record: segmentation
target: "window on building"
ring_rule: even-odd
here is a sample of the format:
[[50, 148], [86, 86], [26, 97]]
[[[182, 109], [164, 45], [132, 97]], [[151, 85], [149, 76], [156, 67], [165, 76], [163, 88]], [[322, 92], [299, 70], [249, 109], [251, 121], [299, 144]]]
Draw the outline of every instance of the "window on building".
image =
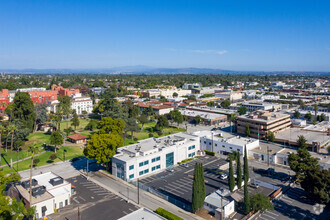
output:
[[134, 174], [130, 174], [132, 175], [129, 175], [129, 179], [130, 179], [134, 178]]
[[229, 148], [232, 149], [232, 147]]
[[156, 169], [160, 169], [160, 165], [158, 165], [157, 164]]
[[139, 167], [142, 167], [143, 166], [143, 162], [140, 162], [139, 165]]
[[140, 171], [139, 174], [140, 176], [143, 175], [143, 171]]
[[188, 150], [191, 150], [191, 146], [190, 147], [189, 145]]
[[190, 149], [195, 149], [195, 145], [194, 145], [190, 147], [192, 148]]
[[146, 165], [150, 162], [148, 160], [146, 161], [144, 161], [144, 165]]
[[217, 144], [214, 145], [217, 146]]
[[129, 168], [129, 170], [133, 170], [134, 169], [134, 165], [130, 165]]
[[149, 169], [145, 169], [147, 170], [144, 170], [144, 174], [148, 173], [149, 171]]
[[157, 167], [152, 167], [152, 171], [154, 171], [156, 168]]
[[222, 145], [223, 148], [225, 148], [225, 145]]
[[153, 158], [152, 161], [152, 163], [156, 161], [156, 158]]

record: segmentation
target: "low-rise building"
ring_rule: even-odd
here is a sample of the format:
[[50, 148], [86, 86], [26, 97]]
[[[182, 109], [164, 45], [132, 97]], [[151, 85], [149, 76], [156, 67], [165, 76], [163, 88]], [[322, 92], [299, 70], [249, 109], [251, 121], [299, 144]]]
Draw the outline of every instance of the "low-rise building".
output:
[[[40, 174], [32, 177], [32, 185], [30, 188], [30, 182], [29, 178], [23, 180], [18, 184], [12, 185], [8, 191], [9, 196], [14, 197], [23, 200], [26, 207], [36, 207], [36, 212], [35, 217], [38, 219], [43, 218], [55, 212], [59, 209], [68, 205], [70, 205], [71, 197], [71, 183], [68, 182], [61, 177], [51, 172]], [[30, 189], [32, 189], [32, 199], [30, 205], [29, 193]]]
[[204, 204], [204, 208], [214, 215], [216, 220], [217, 219], [226, 219], [235, 212], [235, 200], [230, 198], [229, 193], [230, 195], [230, 191], [226, 189], [218, 189], [218, 190], [205, 197]]
[[195, 157], [200, 149], [199, 137], [194, 135], [183, 133], [174, 134], [159, 138], [151, 138], [139, 141], [138, 143], [119, 148], [117, 150], [117, 154], [112, 159], [112, 168], [113, 174], [122, 179], [128, 181], [143, 177], [149, 174], [158, 172], [167, 168], [171, 167], [179, 162], [186, 159]]
[[201, 122], [202, 124], [212, 126], [219, 125], [227, 121], [227, 116], [222, 114], [211, 113], [199, 111], [191, 110], [182, 109], [184, 110], [180, 110], [181, 114], [187, 116], [187, 121], [190, 122], [194, 123], [197, 116], [200, 116]]
[[87, 142], [88, 137], [80, 134], [72, 134], [74, 135], [70, 135], [66, 138], [68, 138], [70, 142], [77, 144], [83, 144]]
[[120, 220], [154, 220], [165, 220], [167, 219], [163, 217], [150, 210], [146, 208], [141, 208], [137, 210], [117, 220]]
[[265, 138], [268, 131], [275, 133], [276, 133], [290, 127], [291, 126], [290, 115], [276, 112], [271, 112], [258, 110], [258, 111], [251, 113], [247, 115], [238, 116], [236, 122], [237, 129], [237, 133], [245, 135], [246, 134], [247, 126], [249, 127], [251, 137], [259, 138]]
[[272, 111], [277, 111], [282, 109], [281, 106], [281, 104], [270, 103], [258, 102], [246, 102], [241, 105], [245, 107], [246, 107], [248, 112], [252, 112], [257, 110]]
[[243, 158], [244, 154], [244, 149], [245, 145], [248, 152], [253, 149], [259, 147], [259, 139], [240, 137], [242, 136], [236, 136], [224, 137], [222, 132], [210, 131], [199, 131], [192, 134], [196, 135], [196, 136], [200, 137], [200, 146], [201, 150], [205, 150], [212, 151], [218, 154], [221, 154], [226, 155], [231, 152], [235, 151], [239, 152], [242, 156]]
[[217, 97], [221, 97], [220, 98], [228, 100], [232, 102], [234, 101], [241, 100], [243, 96], [241, 92], [238, 92], [231, 91], [227, 92], [223, 92], [215, 93], [216, 98]]

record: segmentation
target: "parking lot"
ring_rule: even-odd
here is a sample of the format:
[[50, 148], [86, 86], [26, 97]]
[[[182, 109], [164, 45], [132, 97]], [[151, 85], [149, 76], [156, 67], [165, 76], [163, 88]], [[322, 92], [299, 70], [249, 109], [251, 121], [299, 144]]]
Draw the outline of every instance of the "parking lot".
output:
[[125, 200], [91, 181], [89, 181], [84, 177], [78, 176], [68, 179], [67, 179], [75, 188], [76, 194], [72, 195], [71, 204], [68, 206], [58, 210], [56, 214], [51, 215], [52, 218], [57, 219], [77, 219], [78, 211], [78, 206], [80, 210], [80, 214], [82, 219], [117, 219], [122, 217], [138, 209], [139, 207], [129, 203]]
[[261, 220], [296, 219], [326, 219], [327, 214], [325, 210], [321, 215], [316, 215], [317, 209], [314, 203], [311, 202], [310, 198], [306, 192], [302, 189], [298, 187], [293, 187], [284, 193], [279, 197], [277, 199], [273, 200], [274, 210], [265, 212], [253, 218], [253, 220]]
[[139, 182], [165, 195], [169, 196], [169, 201], [175, 204], [180, 207], [185, 209], [189, 211], [191, 209], [192, 189], [194, 170], [194, 164], [197, 162], [202, 162], [204, 165], [204, 172], [206, 191], [206, 195], [210, 194], [220, 188], [228, 188], [227, 184], [228, 180], [221, 180], [219, 177], [220, 173], [215, 172], [219, 167], [227, 163], [225, 160], [214, 157], [210, 157], [206, 156], [194, 160], [187, 163], [188, 167], [181, 166], [177, 166], [173, 168], [173, 172], [168, 171], [164, 171], [160, 173], [141, 179]]

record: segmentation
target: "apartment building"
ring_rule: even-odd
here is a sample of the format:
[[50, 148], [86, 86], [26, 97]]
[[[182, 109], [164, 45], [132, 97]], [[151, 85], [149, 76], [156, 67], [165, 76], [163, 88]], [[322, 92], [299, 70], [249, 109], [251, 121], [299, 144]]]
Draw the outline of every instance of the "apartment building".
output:
[[93, 107], [93, 103], [90, 97], [85, 97], [81, 96], [81, 93], [76, 93], [75, 96], [72, 97], [71, 105], [71, 109], [75, 110], [77, 114], [82, 114], [84, 110], [85, 111], [89, 114], [90, 113], [92, 113]]
[[205, 150], [212, 151], [218, 154], [228, 155], [227, 154], [233, 152], [231, 151], [236, 151], [240, 153], [243, 158], [244, 154], [244, 148], [246, 145], [248, 155], [249, 151], [255, 148], [259, 147], [259, 139], [240, 137], [242, 136], [230, 136], [225, 138], [221, 132], [205, 131], [199, 131], [192, 134], [197, 135], [200, 139], [200, 148], [201, 150]]
[[31, 99], [33, 103], [34, 104], [43, 103], [47, 103], [51, 101], [57, 100], [58, 92], [53, 90], [46, 90], [46, 88], [26, 88], [22, 89], [17, 89], [16, 92], [25, 92], [29, 93]]
[[61, 86], [58, 86], [53, 90], [57, 91], [58, 95], [69, 96], [71, 97], [78, 93], [81, 93], [80, 89], [66, 89]]
[[237, 133], [245, 135], [246, 134], [246, 130], [247, 124], [248, 124], [250, 132], [250, 136], [252, 137], [259, 138], [265, 138], [268, 131], [270, 131], [276, 133], [290, 127], [291, 125], [290, 115], [276, 112], [263, 111], [259, 110], [258, 111], [250, 113], [251, 114], [237, 117], [236, 123], [237, 129]]
[[10, 95], [8, 89], [2, 89], [2, 91], [0, 93], [0, 112], [4, 113], [6, 108], [10, 102]]
[[[30, 188], [30, 182], [29, 178], [23, 180], [19, 183], [15, 185], [11, 185], [8, 191], [9, 196], [14, 197], [17, 199], [24, 201], [24, 204], [29, 207], [36, 207], [36, 212], [35, 217], [38, 219], [46, 219], [45, 217], [56, 212], [57, 210], [70, 204], [71, 198], [71, 183], [68, 182], [61, 177], [51, 172], [40, 174], [32, 177], [32, 185]], [[30, 205], [29, 194], [30, 189], [32, 189], [32, 200]]]
[[139, 141], [138, 143], [119, 148], [116, 155], [112, 159], [112, 168], [113, 174], [122, 179], [128, 181], [143, 177], [149, 174], [158, 172], [171, 167], [181, 161], [190, 158], [197, 156], [200, 146], [199, 137], [190, 134], [182, 133], [179, 133], [159, 138], [151, 138]]

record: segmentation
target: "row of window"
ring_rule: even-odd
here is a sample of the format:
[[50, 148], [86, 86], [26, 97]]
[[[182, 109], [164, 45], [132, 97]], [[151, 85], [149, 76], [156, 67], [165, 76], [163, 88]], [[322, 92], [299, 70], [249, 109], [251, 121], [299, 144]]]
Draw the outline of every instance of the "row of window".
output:
[[160, 156], [152, 159], [152, 163], [160, 160]]
[[195, 156], [195, 151], [194, 153], [188, 154], [189, 159], [190, 158]]
[[153, 167], [152, 166], [152, 171], [154, 171], [158, 169], [160, 169], [160, 165], [158, 165]]
[[147, 159], [147, 161], [141, 162], [139, 163], [139, 167], [141, 167], [150, 163], [149, 162]]
[[147, 170], [141, 171], [139, 173], [140, 176], [144, 174], [147, 174], [149, 171], [149, 169], [145, 169]]
[[191, 145], [193, 146], [189, 146], [188, 149], [189, 150], [195, 149], [195, 145]]

